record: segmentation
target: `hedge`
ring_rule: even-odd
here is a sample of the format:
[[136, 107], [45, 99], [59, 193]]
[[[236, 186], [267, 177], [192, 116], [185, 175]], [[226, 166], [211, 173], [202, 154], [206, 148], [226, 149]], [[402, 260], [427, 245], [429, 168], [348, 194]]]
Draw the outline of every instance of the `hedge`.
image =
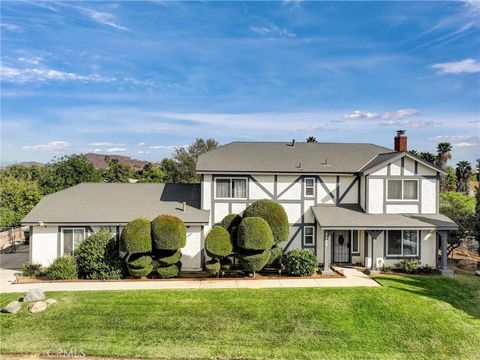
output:
[[274, 245], [273, 235], [271, 230], [267, 222], [263, 219], [259, 217], [249, 217], [243, 219], [239, 226], [238, 231], [237, 244], [240, 248], [248, 250], [264, 250], [269, 249]]
[[217, 258], [224, 257], [230, 255], [233, 250], [233, 247], [230, 234], [228, 232], [224, 227], [218, 226], [214, 226], [209, 232], [205, 240], [205, 249], [208, 255], [213, 258]]
[[186, 244], [186, 229], [182, 220], [177, 217], [168, 215], [160, 215], [151, 222], [151, 238], [155, 249], [166, 250], [175, 250], [183, 248]]
[[284, 267], [284, 271], [287, 275], [296, 276], [309, 276], [314, 274], [317, 268], [317, 259], [315, 255], [312, 251], [308, 250], [292, 249], [283, 254], [282, 259], [282, 263]]
[[152, 259], [150, 256], [146, 255], [143, 255], [135, 257], [131, 260], [129, 258], [128, 264], [128, 268], [131, 269], [139, 269], [148, 268], [151, 264], [152, 266]]
[[151, 262], [150, 264], [143, 268], [138, 269], [128, 268], [129, 274], [133, 277], [140, 278], [148, 276], [153, 270], [153, 266]]
[[280, 267], [280, 261], [283, 254], [283, 250], [281, 247], [275, 246], [271, 249], [271, 255], [266, 265], [266, 267]]
[[152, 250], [152, 244], [150, 234], [150, 223], [148, 219], [144, 218], [138, 218], [129, 222], [122, 231], [121, 235], [120, 250], [126, 252], [130, 254], [147, 253]]
[[244, 270], [256, 273], [255, 272], [259, 271], [265, 267], [271, 255], [270, 250], [266, 250], [261, 252], [256, 253], [246, 252], [239, 252], [239, 261]]
[[48, 268], [46, 272], [47, 278], [54, 280], [62, 280], [75, 279], [78, 277], [77, 270], [77, 266], [74, 258], [68, 255], [64, 255], [55, 259], [51, 265]]
[[181, 262], [176, 262], [178, 263], [165, 267], [158, 267], [157, 270], [158, 275], [162, 278], [170, 278], [177, 277], [180, 271], [182, 265]]
[[239, 224], [242, 220], [241, 216], [237, 214], [229, 214], [223, 218], [220, 224], [220, 226], [226, 229], [230, 234], [234, 244], [235, 242]]
[[246, 208], [243, 214], [244, 219], [251, 217], [260, 217], [268, 223], [272, 231], [275, 243], [280, 243], [288, 240], [289, 232], [289, 224], [288, 217], [283, 206], [270, 200], [264, 199], [255, 202]]
[[211, 259], [213, 260], [208, 261], [205, 263], [205, 267], [206, 271], [209, 276], [217, 276], [220, 272], [221, 266], [220, 261], [216, 259]]
[[169, 266], [175, 264], [181, 260], [182, 254], [181, 250], [166, 250], [158, 252], [157, 253], [157, 259], [160, 265], [163, 266]]

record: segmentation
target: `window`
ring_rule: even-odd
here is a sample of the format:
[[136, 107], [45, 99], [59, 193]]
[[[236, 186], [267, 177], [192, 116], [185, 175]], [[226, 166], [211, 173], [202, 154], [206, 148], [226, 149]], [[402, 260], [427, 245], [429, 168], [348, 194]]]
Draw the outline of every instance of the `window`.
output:
[[305, 186], [305, 196], [315, 196], [315, 178], [305, 178], [304, 184]]
[[235, 198], [246, 199], [246, 178], [217, 178], [216, 181], [216, 198]]
[[351, 252], [355, 254], [360, 254], [359, 247], [358, 230], [352, 230], [352, 241]]
[[388, 230], [387, 233], [387, 256], [418, 256], [418, 230]]
[[418, 200], [418, 180], [388, 180], [387, 187], [387, 200]]
[[85, 228], [62, 228], [62, 239], [63, 243], [62, 245], [63, 255], [73, 255], [74, 251], [78, 246], [85, 238]]
[[314, 226], [305, 226], [304, 229], [304, 245], [314, 245]]

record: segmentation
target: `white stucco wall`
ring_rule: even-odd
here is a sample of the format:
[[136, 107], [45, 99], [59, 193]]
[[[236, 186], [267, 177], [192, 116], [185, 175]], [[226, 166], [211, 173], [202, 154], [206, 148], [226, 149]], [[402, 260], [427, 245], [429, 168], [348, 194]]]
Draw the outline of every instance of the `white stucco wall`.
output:
[[437, 179], [421, 179], [421, 199], [422, 204], [421, 208], [421, 212], [425, 214], [433, 214], [437, 212]]
[[203, 247], [203, 242], [201, 228], [200, 226], [191, 226], [187, 228], [187, 233], [186, 246], [181, 249], [182, 253], [182, 259], [181, 257], [182, 266], [182, 270], [193, 271], [198, 271], [202, 269], [201, 258], [201, 254]]
[[384, 179], [373, 179], [369, 178], [368, 189], [368, 211], [366, 212], [373, 213], [383, 213], [384, 197]]
[[417, 214], [419, 211], [419, 205], [417, 204], [387, 204], [386, 207], [386, 213], [391, 214], [400, 214], [404, 213], [411, 214]]
[[60, 247], [58, 233], [58, 226], [47, 226], [43, 227], [37, 226], [33, 226], [30, 241], [30, 262], [34, 263], [38, 263], [44, 266], [49, 266], [59, 255]]
[[[317, 202], [320, 204], [335, 204], [335, 202], [320, 183], [317, 186]], [[321, 176], [322, 180], [329, 191], [330, 192], [335, 195], [336, 193], [336, 176]]]
[[354, 176], [340, 176], [340, 192], [339, 192], [341, 197], [353, 182], [355, 182], [346, 195], [344, 197], [341, 202], [341, 204], [357, 204], [358, 202], [358, 185], [355, 181], [356, 177]]

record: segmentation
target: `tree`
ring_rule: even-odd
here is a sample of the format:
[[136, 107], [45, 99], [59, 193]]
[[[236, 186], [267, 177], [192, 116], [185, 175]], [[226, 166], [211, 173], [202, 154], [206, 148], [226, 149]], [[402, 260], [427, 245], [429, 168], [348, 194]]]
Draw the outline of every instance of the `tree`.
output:
[[317, 143], [316, 137], [313, 136], [309, 136], [306, 140], [307, 143]]
[[480, 158], [476, 159], [476, 178], [477, 182], [480, 182]]
[[473, 230], [474, 236], [479, 245], [478, 248], [478, 253], [480, 256], [480, 186], [477, 186], [475, 190], [475, 197], [476, 201], [475, 210], [475, 215], [473, 224]]
[[435, 154], [428, 152], [419, 152], [413, 149], [409, 151], [410, 154], [416, 157], [433, 165], [435, 165], [437, 162], [437, 157]]
[[139, 182], [146, 183], [162, 183], [164, 179], [165, 175], [164, 173], [159, 166], [156, 166], [149, 162], [144, 166], [144, 167], [142, 171], [139, 172]]
[[470, 162], [466, 161], [461, 161], [457, 163], [456, 173], [457, 181], [457, 191], [460, 192], [467, 194], [469, 193], [469, 179], [472, 173], [472, 168]]
[[122, 163], [117, 159], [111, 158], [108, 155], [104, 158], [108, 165], [108, 169], [103, 172], [103, 179], [107, 182], [116, 182], [125, 183], [129, 181], [133, 176], [134, 172], [132, 168], [128, 164]]
[[160, 163], [160, 168], [164, 175], [163, 182], [168, 183], [176, 183], [179, 181], [177, 181], [179, 177], [179, 171], [177, 163], [172, 159], [168, 158], [164, 158]]
[[180, 147], [175, 150], [173, 156], [173, 160], [176, 162], [178, 171], [176, 181], [174, 182], [185, 183], [197, 183], [200, 181], [200, 177], [196, 173], [196, 163], [199, 156], [205, 153], [215, 149], [219, 146], [218, 142], [210, 138], [206, 140], [198, 138], [186, 148]]
[[36, 182], [32, 181], [17, 179], [10, 177], [2, 177], [0, 180], [0, 227], [13, 227], [18, 226], [23, 218], [38, 202], [42, 198], [42, 194], [40, 188]]
[[[437, 163], [440, 168], [445, 172], [448, 161], [452, 158], [451, 152], [452, 150], [452, 147], [450, 143], [446, 142], [442, 142], [437, 144]], [[446, 191], [446, 182], [445, 177], [443, 174], [440, 178], [440, 191], [442, 192]]]

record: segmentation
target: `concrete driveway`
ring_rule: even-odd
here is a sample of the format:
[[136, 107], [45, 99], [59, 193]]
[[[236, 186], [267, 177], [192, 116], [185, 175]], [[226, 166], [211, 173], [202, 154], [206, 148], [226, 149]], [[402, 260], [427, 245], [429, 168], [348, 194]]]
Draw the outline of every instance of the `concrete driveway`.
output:
[[15, 274], [21, 274], [23, 264], [28, 261], [29, 255], [29, 249], [28, 245], [16, 245], [16, 251], [11, 253], [9, 247], [0, 253], [0, 292], [4, 292], [6, 289], [10, 288], [13, 281], [15, 281]]

